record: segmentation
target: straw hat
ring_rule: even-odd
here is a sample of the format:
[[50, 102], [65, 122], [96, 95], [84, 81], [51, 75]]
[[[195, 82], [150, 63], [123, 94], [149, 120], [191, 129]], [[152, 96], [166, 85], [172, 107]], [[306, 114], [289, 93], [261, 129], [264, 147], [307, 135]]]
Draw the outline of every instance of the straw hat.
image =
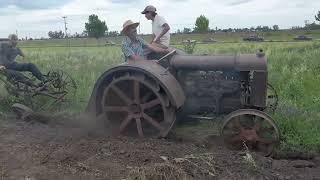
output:
[[139, 26], [139, 23], [138, 22], [134, 23], [132, 20], [128, 20], [124, 22], [126, 23], [123, 24], [123, 28], [121, 32], [123, 33], [127, 33], [126, 32], [128, 28], [128, 27], [132, 26], [136, 27], [135, 28]]

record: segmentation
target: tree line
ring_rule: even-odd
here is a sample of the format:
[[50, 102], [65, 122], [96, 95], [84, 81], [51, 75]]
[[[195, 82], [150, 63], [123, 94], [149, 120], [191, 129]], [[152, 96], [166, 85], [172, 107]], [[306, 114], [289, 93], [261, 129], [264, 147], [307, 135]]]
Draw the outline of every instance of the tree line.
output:
[[60, 31], [49, 31], [48, 34], [49, 38], [52, 39], [59, 39], [68, 37], [69, 38], [74, 38], [91, 37], [98, 38], [108, 36], [117, 36], [120, 34], [116, 31], [108, 31], [108, 28], [105, 22], [105, 21], [100, 20], [98, 16], [94, 14], [93, 14], [89, 16], [88, 21], [89, 22], [85, 23], [85, 30], [81, 33], [76, 33], [72, 35], [63, 33], [60, 29]]
[[[100, 20], [98, 16], [94, 14], [89, 16], [88, 21], [85, 25], [85, 30], [81, 33], [76, 33], [72, 35], [63, 33], [61, 30], [55, 31], [48, 31], [48, 35], [50, 39], [59, 39], [68, 37], [71, 38], [93, 37], [95, 38], [115, 36], [119, 36], [121, 34], [117, 31], [109, 31], [105, 21]], [[211, 29], [209, 27], [209, 19], [203, 15], [196, 18], [195, 24], [195, 28], [191, 29], [186, 27], [182, 29], [178, 29], [175, 33], [180, 34], [200, 33], [217, 32], [262, 32], [277, 31], [280, 29], [278, 25], [273, 25], [272, 27], [266, 26], [262, 26], [260, 25], [256, 27], [244, 28], [237, 28], [217, 29], [219, 28]], [[305, 23], [305, 27], [292, 27], [292, 29], [313, 30], [320, 29], [320, 24], [314, 23]], [[315, 20], [320, 23], [320, 11], [315, 15]]]

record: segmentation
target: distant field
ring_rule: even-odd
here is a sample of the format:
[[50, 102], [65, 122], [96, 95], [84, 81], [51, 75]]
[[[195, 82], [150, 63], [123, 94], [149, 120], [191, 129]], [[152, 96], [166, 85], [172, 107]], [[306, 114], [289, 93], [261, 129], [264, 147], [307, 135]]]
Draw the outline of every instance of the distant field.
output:
[[[224, 54], [247, 53], [255, 53], [259, 49], [263, 49], [266, 54], [268, 59], [269, 81], [275, 88], [278, 92], [280, 99], [280, 106], [276, 113], [272, 115], [276, 120], [280, 127], [282, 135], [282, 142], [281, 149], [286, 150], [298, 149], [301, 150], [311, 150], [320, 152], [320, 115], [319, 111], [320, 107], [320, 41], [313, 41], [311, 42], [280, 42], [246, 43], [242, 42], [236, 43], [224, 43], [202, 44], [196, 45], [194, 54]], [[123, 56], [120, 47], [116, 46], [103, 46], [106, 40], [99, 40], [100, 47], [45, 47], [48, 46], [62, 46], [68, 41], [64, 40], [48, 40], [46, 41], [27, 41], [20, 44], [27, 57], [28, 60], [38, 65], [43, 72], [56, 68], [68, 71], [78, 84], [78, 91], [74, 100], [73, 104], [68, 111], [75, 112], [80, 112], [85, 108], [95, 82], [100, 75], [111, 67], [123, 62]], [[179, 35], [173, 36], [173, 42], [179, 42], [183, 39], [193, 39], [200, 40], [204, 38], [213, 37], [220, 41], [241, 41], [243, 34], [214, 34], [212, 35]], [[290, 40], [297, 34], [301, 34], [302, 32], [283, 32], [279, 33], [267, 33], [263, 36], [268, 40]], [[85, 45], [97, 45], [96, 39], [71, 39], [70, 45], [84, 46]], [[315, 38], [320, 38], [320, 32], [312, 32], [311, 36]], [[119, 44], [122, 37], [116, 37], [113, 41]], [[36, 46], [40, 48], [31, 48], [31, 46]], [[180, 44], [175, 47], [182, 47]]]
[[[27, 47], [59, 46], [104, 46], [108, 40], [115, 43], [115, 44], [120, 45], [123, 38], [121, 35], [117, 37], [113, 37], [103, 38], [98, 39], [92, 38], [65, 39], [40, 40], [24, 41], [20, 42], [20, 46]], [[218, 42], [242, 42], [244, 37], [255, 34], [255, 33], [230, 33], [218, 32], [220, 33], [196, 34], [175, 34], [171, 35], [171, 44], [180, 44], [183, 40], [190, 39], [195, 40], [200, 43], [210, 39], [211, 38], [215, 39]], [[263, 32], [256, 33], [257, 35], [264, 37], [265, 41], [293, 41], [293, 38], [298, 35], [305, 35], [313, 37], [314, 40], [320, 39], [320, 30], [316, 31], [297, 31], [292, 30], [288, 31]], [[150, 41], [151, 39], [149, 35], [143, 35], [143, 37], [146, 41]]]

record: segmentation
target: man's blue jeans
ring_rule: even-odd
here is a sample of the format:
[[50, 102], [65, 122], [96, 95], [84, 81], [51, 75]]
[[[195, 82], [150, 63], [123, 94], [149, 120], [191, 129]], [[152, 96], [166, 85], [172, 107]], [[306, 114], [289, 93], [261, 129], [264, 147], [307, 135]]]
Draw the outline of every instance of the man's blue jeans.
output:
[[43, 81], [44, 79], [44, 78], [42, 74], [38, 68], [32, 63], [21, 63], [13, 62], [4, 66], [8, 69], [9, 69], [17, 71], [28, 71], [32, 73], [38, 80]]

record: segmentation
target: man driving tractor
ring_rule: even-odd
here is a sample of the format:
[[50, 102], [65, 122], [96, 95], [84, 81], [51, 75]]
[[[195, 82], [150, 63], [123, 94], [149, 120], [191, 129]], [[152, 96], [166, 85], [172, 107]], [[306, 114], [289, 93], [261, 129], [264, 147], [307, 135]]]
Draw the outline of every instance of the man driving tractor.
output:
[[139, 26], [139, 22], [134, 23], [133, 21], [129, 20], [127, 20], [123, 25], [123, 27], [122, 32], [125, 36], [122, 43], [122, 53], [123, 51], [125, 57], [125, 61], [129, 62], [133, 60], [145, 60], [147, 59], [145, 51], [147, 50], [151, 52], [162, 53], [169, 53], [171, 49], [167, 48], [167, 49], [162, 48], [146, 42], [141, 38], [137, 36], [137, 29], [135, 29]]
[[8, 38], [9, 42], [0, 44], [0, 70], [4, 70], [23, 71], [28, 71], [32, 73], [36, 78], [42, 82], [44, 82], [45, 78], [37, 67], [37, 66], [32, 63], [17, 63], [15, 60], [18, 55], [22, 56], [24, 60], [25, 56], [21, 50], [21, 49], [17, 47], [18, 39], [17, 35], [13, 34], [10, 34]]

